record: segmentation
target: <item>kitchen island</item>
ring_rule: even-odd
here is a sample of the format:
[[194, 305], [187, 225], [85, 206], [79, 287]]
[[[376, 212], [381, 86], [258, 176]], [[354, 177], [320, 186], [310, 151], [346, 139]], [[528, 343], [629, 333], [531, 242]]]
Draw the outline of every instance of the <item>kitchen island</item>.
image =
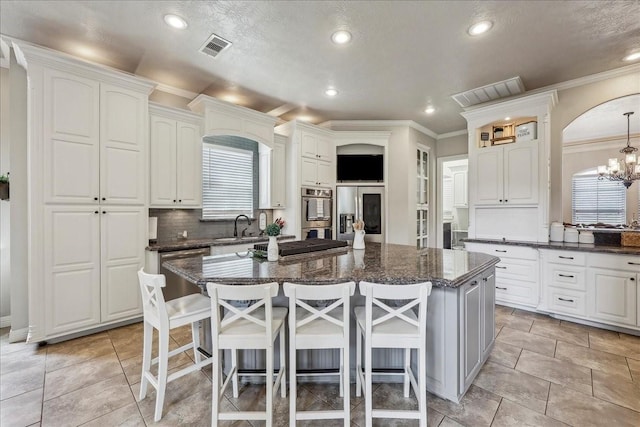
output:
[[[493, 346], [495, 333], [494, 312], [495, 301], [494, 272], [499, 259], [491, 255], [462, 251], [426, 248], [421, 250], [411, 246], [367, 242], [366, 250], [347, 248], [281, 258], [279, 262], [268, 262], [244, 252], [228, 255], [197, 257], [168, 261], [163, 264], [167, 269], [198, 285], [206, 292], [206, 282], [212, 282], [243, 285], [273, 281], [284, 282], [326, 284], [348, 281], [370, 281], [400, 285], [431, 280], [433, 287], [428, 303], [427, 372], [427, 390], [439, 396], [458, 403], [486, 360]], [[321, 353], [299, 352], [299, 365], [301, 369], [327, 368], [338, 366], [338, 353], [330, 350]], [[374, 354], [374, 367], [401, 368], [403, 363], [401, 351], [387, 349]], [[262, 364], [262, 354], [254, 352], [244, 352], [242, 361], [246, 369], [259, 368]], [[351, 370], [355, 372], [355, 322], [351, 322], [352, 351]], [[273, 304], [285, 306], [289, 303], [281, 292]], [[351, 305], [363, 305], [365, 299], [356, 293]]]

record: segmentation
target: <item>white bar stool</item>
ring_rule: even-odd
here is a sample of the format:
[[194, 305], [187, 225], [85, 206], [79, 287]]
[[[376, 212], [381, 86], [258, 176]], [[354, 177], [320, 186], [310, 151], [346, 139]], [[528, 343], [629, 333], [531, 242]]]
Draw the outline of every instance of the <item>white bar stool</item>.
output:
[[[220, 353], [224, 350], [231, 350], [232, 360], [231, 370], [220, 388], [221, 369], [212, 369], [212, 426], [217, 426], [219, 420], [265, 420], [267, 427], [272, 426], [273, 410], [273, 396], [280, 386], [282, 398], [286, 397], [285, 358], [285, 321], [288, 311], [287, 307], [272, 307], [272, 298], [278, 294], [278, 282], [256, 285], [225, 285], [207, 282], [207, 291], [211, 301], [212, 319], [211, 323], [212, 351], [214, 362], [221, 367]], [[233, 380], [233, 396], [238, 398], [238, 377], [237, 354], [238, 349], [266, 349], [266, 411], [219, 412], [219, 403], [230, 380]], [[280, 335], [280, 367], [274, 382], [274, 341]], [[236, 307], [228, 301], [246, 301], [250, 301], [247, 307]], [[225, 315], [220, 314], [224, 308]], [[255, 376], [255, 373], [245, 375]]]
[[[426, 334], [427, 300], [431, 292], [432, 284], [428, 282], [409, 285], [388, 285], [361, 281], [359, 285], [360, 292], [366, 299], [365, 307], [358, 307], [354, 309], [357, 324], [356, 395], [360, 397], [363, 386], [365, 394], [365, 411], [366, 427], [372, 427], [372, 418], [386, 418], [419, 419], [419, 426], [427, 426], [426, 377]], [[409, 398], [409, 386], [411, 385], [418, 400], [419, 411], [382, 409], [374, 409], [372, 405], [372, 348], [405, 348], [404, 385], [404, 396]], [[418, 349], [418, 369], [419, 377], [417, 381], [411, 367], [411, 349]], [[402, 301], [400, 307], [391, 307], [382, 300]], [[364, 371], [361, 365], [362, 361], [363, 337], [364, 339]], [[375, 375], [383, 374], [390, 375], [399, 375], [395, 373], [387, 373], [376, 371]], [[417, 317], [413, 307], [417, 307]]]
[[[355, 290], [355, 282], [349, 282], [331, 285], [303, 285], [284, 282], [283, 286], [285, 295], [289, 298], [289, 328], [290, 332], [289, 349], [290, 426], [295, 426], [297, 420], [327, 419], [343, 418], [345, 427], [350, 426], [350, 405], [349, 401], [350, 389], [349, 349], [350, 299]], [[296, 407], [297, 389], [297, 379], [298, 375], [327, 375], [340, 376], [340, 396], [344, 398], [343, 410], [307, 411], [297, 411]], [[296, 365], [297, 357], [297, 351], [303, 349], [340, 349], [340, 366], [339, 373], [331, 372], [315, 372], [311, 374], [298, 374]], [[317, 308], [310, 305], [305, 301], [330, 300], [337, 300], [324, 308]]]
[[[164, 274], [147, 274], [141, 268], [138, 273], [142, 297], [144, 337], [143, 346], [143, 359], [139, 400], [145, 399], [147, 392], [147, 385], [150, 384], [157, 390], [154, 421], [159, 421], [162, 416], [164, 397], [167, 383], [172, 381], [212, 363], [212, 358], [203, 358], [198, 349], [200, 345], [200, 321], [211, 317], [211, 309], [209, 297], [199, 294], [192, 294], [165, 302], [162, 290], [166, 283]], [[192, 342], [169, 352], [169, 330], [191, 323], [192, 329]], [[190, 348], [194, 350], [195, 364], [168, 375], [168, 359]], [[159, 348], [158, 357], [151, 360], [154, 328], [158, 330], [159, 338]], [[158, 374], [156, 378], [151, 372], [152, 364], [158, 364]]]

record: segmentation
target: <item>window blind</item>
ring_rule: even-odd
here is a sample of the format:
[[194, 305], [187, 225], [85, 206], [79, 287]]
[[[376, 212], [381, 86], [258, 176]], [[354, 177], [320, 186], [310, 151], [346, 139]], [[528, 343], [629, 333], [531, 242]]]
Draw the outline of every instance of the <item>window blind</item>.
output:
[[250, 217], [253, 215], [253, 153], [250, 151], [204, 143], [203, 148], [203, 178], [202, 182], [203, 188], [203, 218], [211, 219], [216, 218], [232, 218], [240, 214], [244, 214]]
[[622, 224], [626, 223], [626, 190], [622, 183], [617, 181], [599, 180], [597, 174], [593, 173], [582, 173], [573, 175], [572, 184], [572, 222], [575, 224], [589, 224], [593, 223]]

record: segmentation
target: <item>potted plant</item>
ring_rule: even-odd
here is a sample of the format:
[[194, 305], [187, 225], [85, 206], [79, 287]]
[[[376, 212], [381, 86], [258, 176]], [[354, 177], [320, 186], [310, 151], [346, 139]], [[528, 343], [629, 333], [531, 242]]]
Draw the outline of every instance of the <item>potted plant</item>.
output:
[[277, 240], [277, 237], [280, 233], [280, 225], [276, 223], [272, 223], [267, 225], [265, 229], [265, 233], [269, 236], [269, 240], [267, 248], [267, 261], [278, 261], [279, 252]]
[[9, 200], [9, 178], [8, 174], [6, 175], [0, 175], [0, 200]]

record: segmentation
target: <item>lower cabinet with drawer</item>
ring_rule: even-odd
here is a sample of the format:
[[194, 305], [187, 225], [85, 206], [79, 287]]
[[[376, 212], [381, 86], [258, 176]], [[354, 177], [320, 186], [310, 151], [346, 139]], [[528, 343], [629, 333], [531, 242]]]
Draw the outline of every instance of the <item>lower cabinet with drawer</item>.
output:
[[496, 292], [495, 298], [497, 303], [530, 309], [534, 309], [538, 306], [539, 294], [539, 275], [538, 250], [533, 248], [521, 246], [486, 244], [466, 242], [465, 247], [468, 251], [485, 253], [499, 257], [501, 261], [496, 266], [495, 288]]
[[562, 314], [595, 322], [627, 328], [640, 329], [640, 295], [637, 283], [640, 277], [640, 260], [635, 255], [619, 255], [588, 252], [576, 252], [561, 250], [549, 250], [539, 249], [542, 266], [542, 282], [543, 304], [538, 308], [549, 313]]

